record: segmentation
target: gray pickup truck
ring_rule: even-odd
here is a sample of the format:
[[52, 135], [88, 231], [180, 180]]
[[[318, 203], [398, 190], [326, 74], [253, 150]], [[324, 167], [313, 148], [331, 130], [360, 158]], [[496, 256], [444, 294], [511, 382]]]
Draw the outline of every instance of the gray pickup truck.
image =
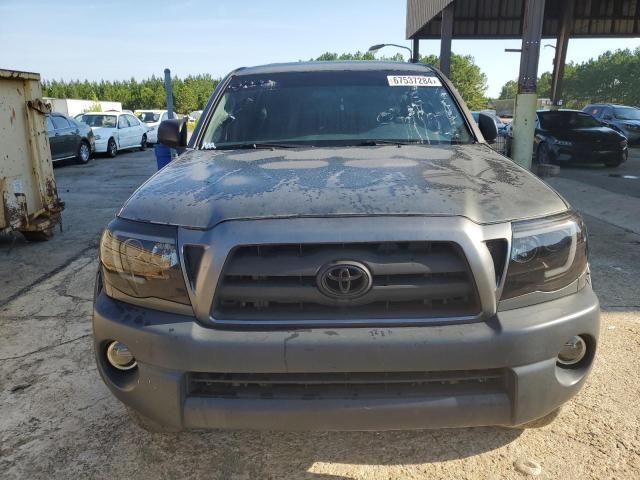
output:
[[351, 430], [415, 429], [491, 425], [523, 427], [544, 425], [582, 387], [594, 361], [599, 329], [599, 303], [590, 285], [585, 224], [551, 187], [486, 146], [497, 134], [493, 120], [480, 114], [478, 127], [453, 86], [437, 69], [426, 65], [389, 62], [313, 62], [261, 66], [234, 70], [215, 89], [187, 146], [185, 125], [179, 119], [162, 122], [158, 141], [187, 151], [147, 181], [134, 193], [102, 235], [93, 322], [97, 366], [106, 384], [141, 426], [154, 431], [205, 428]]

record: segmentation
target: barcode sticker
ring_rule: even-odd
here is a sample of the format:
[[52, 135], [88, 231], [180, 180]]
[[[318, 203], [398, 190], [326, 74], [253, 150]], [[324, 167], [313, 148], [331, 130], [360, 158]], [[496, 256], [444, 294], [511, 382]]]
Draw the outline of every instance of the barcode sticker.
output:
[[387, 77], [389, 86], [406, 86], [429, 87], [442, 87], [441, 81], [437, 77], [429, 76], [403, 75], [404, 76], [391, 75]]

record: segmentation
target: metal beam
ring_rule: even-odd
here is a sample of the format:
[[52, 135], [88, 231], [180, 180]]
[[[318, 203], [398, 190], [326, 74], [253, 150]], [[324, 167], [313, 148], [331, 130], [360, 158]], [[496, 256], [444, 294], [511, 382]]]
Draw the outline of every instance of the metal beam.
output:
[[536, 90], [537, 84], [537, 75], [544, 14], [545, 0], [526, 0], [524, 12], [522, 48], [520, 71], [518, 82], [518, 94], [516, 98], [513, 126], [513, 133], [512, 156], [514, 162], [527, 169], [531, 168], [535, 130], [537, 98]]
[[418, 63], [420, 60], [419, 44], [419, 40], [418, 38], [414, 38], [412, 42], [412, 57], [411, 61], [414, 63]]
[[451, 52], [451, 45], [453, 33], [454, 9], [454, 4], [452, 3], [442, 10], [441, 35], [440, 64], [440, 69], [446, 76], [450, 76]]
[[562, 95], [562, 85], [564, 74], [568, 45], [573, 26], [575, 5], [575, 0], [565, 0], [563, 4], [563, 11], [560, 28], [556, 44], [556, 52], [554, 60], [554, 66], [551, 85], [551, 98], [554, 106], [559, 106]]
[[518, 84], [518, 93], [535, 93], [537, 85], [537, 75], [544, 14], [545, 0], [526, 0], [524, 12], [523, 25], [522, 51], [520, 67], [520, 72]]

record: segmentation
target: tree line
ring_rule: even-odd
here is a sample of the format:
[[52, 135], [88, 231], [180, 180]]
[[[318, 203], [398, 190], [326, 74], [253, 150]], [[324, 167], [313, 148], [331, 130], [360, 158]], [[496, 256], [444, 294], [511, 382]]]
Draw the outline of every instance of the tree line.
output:
[[[579, 108], [591, 102], [605, 102], [640, 105], [640, 90], [636, 87], [640, 72], [640, 47], [633, 51], [629, 49], [605, 52], [597, 58], [579, 64], [571, 63], [566, 64], [563, 91], [564, 105], [569, 108]], [[166, 104], [163, 78], [153, 77], [139, 81], [134, 79], [119, 81], [44, 80], [43, 91], [45, 96], [57, 98], [80, 98], [92, 100], [120, 101], [125, 109], [164, 108]], [[471, 110], [486, 108], [487, 77], [471, 56], [454, 54], [451, 59], [451, 80]], [[177, 112], [186, 113], [203, 108], [216, 85], [220, 80], [208, 74], [197, 74], [183, 78], [173, 77], [172, 82], [174, 97], [174, 107]], [[404, 57], [399, 53], [390, 57], [375, 57], [372, 52], [339, 53], [327, 52], [312, 60], [318, 61], [341, 60], [388, 60], [403, 61]], [[551, 82], [551, 72], [543, 72], [538, 81], [538, 95], [543, 98], [550, 98]], [[517, 92], [517, 81], [511, 80], [502, 87], [499, 99], [514, 99]], [[420, 62], [439, 66], [439, 58], [434, 55], [420, 57]]]
[[[637, 86], [640, 75], [640, 47], [634, 50], [626, 49], [605, 52], [596, 58], [579, 64], [571, 62], [566, 65], [562, 91], [563, 105], [568, 108], [581, 108], [590, 103], [603, 102], [640, 106], [640, 90]], [[551, 72], [544, 72], [538, 80], [537, 92], [539, 97], [546, 98], [551, 97]], [[499, 99], [514, 99], [517, 92], [517, 81], [511, 80], [502, 87]]]
[[[153, 77], [140, 81], [133, 79], [120, 81], [43, 80], [43, 96], [58, 98], [76, 98], [92, 100], [115, 101], [121, 102], [124, 109], [161, 109], [166, 107], [163, 78]], [[475, 63], [473, 57], [453, 54], [451, 62], [451, 80], [471, 109], [482, 109], [486, 104], [486, 76]], [[220, 81], [209, 74], [188, 75], [183, 79], [176, 77], [172, 79], [175, 112], [186, 113], [203, 108], [216, 85]], [[327, 52], [312, 60], [318, 61], [341, 60], [384, 60], [403, 61], [404, 57], [399, 53], [390, 57], [377, 58], [370, 52], [344, 53], [340, 54]], [[424, 63], [438, 65], [438, 58], [433, 55], [422, 57], [420, 61]]]
[[[43, 81], [43, 95], [47, 97], [60, 98], [75, 98], [92, 100], [115, 101], [121, 102], [124, 109], [166, 109], [166, 98], [163, 78], [153, 77], [139, 81], [133, 78], [122, 81], [79, 81], [47, 80]], [[209, 74], [188, 75], [183, 79], [176, 77], [172, 78], [174, 109], [180, 113], [186, 113], [203, 108], [219, 80], [214, 78]]]
[[[459, 55], [452, 52], [451, 61], [451, 71], [449, 78], [471, 110], [478, 110], [486, 107], [487, 99], [485, 95], [487, 88], [487, 78], [478, 65], [476, 65], [473, 57], [469, 55]], [[391, 57], [384, 57], [376, 58], [372, 52], [368, 52], [344, 53], [340, 55], [336, 53], [326, 52], [314, 60], [318, 61], [339, 60], [380, 60], [403, 61], [405, 60], [402, 54], [397, 54]], [[439, 66], [439, 59], [437, 55], [420, 56], [420, 63]]]

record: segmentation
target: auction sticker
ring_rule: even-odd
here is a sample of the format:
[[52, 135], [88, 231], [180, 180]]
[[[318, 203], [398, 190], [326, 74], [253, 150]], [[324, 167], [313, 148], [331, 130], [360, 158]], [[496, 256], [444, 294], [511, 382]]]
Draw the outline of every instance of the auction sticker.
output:
[[438, 78], [433, 76], [399, 75], [391, 75], [387, 77], [389, 86], [406, 86], [429, 87], [440, 87], [442, 86], [441, 82]]

